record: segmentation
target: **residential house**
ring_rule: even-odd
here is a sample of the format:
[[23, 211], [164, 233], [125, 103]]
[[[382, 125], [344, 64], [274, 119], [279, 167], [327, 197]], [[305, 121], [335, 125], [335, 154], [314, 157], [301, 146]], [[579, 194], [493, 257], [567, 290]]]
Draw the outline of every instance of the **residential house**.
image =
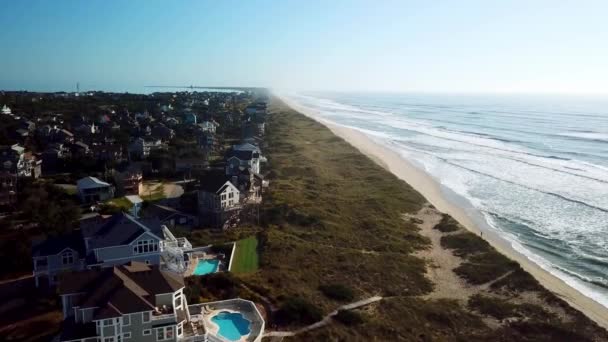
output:
[[252, 170], [252, 172], [260, 174], [260, 153], [255, 151], [249, 150], [231, 150], [228, 154], [226, 158], [226, 175], [233, 176], [237, 176], [243, 171], [248, 168]]
[[3, 105], [2, 109], [0, 110], [2, 114], [6, 115], [10, 115], [12, 114], [11, 110], [7, 105]]
[[[33, 254], [34, 274], [36, 285], [44, 284], [55, 285], [57, 281], [57, 275], [68, 270], [80, 270], [93, 267], [108, 267], [127, 263], [131, 261], [139, 261], [149, 264], [159, 264], [164, 247], [169, 242], [165, 238], [165, 232], [158, 219], [152, 219], [138, 220], [126, 213], [121, 213], [108, 217], [98, 216], [81, 221], [80, 228], [68, 234], [44, 240], [36, 240], [33, 245]], [[182, 245], [191, 246], [187, 240], [183, 239]]]
[[164, 148], [163, 147], [163, 143], [159, 140], [146, 140], [142, 138], [137, 138], [128, 147], [130, 155], [142, 158], [148, 157], [152, 151]]
[[216, 227], [226, 228], [233, 223], [237, 221], [240, 208], [240, 192], [234, 183], [229, 180], [229, 178], [223, 175], [206, 175], [200, 179], [200, 187], [198, 191], [198, 198], [199, 214], [203, 223]]
[[143, 191], [143, 174], [140, 168], [130, 167], [122, 171], [118, 171], [114, 173], [114, 179], [116, 186], [117, 193], [120, 195], [141, 195]]
[[[58, 341], [102, 341], [106, 342], [141, 341], [177, 341], [183, 339], [189, 314], [187, 300], [183, 293], [184, 283], [181, 277], [169, 272], [161, 270], [158, 266], [151, 266], [137, 261], [125, 265], [108, 268], [69, 273], [62, 276], [58, 291], [61, 298], [64, 320]], [[202, 335], [200, 341], [205, 340]]]
[[208, 120], [210, 121], [203, 121], [203, 122], [199, 124], [199, 126], [203, 132], [207, 132], [215, 134], [217, 129], [218, 126], [219, 128], [219, 124], [213, 120]]
[[41, 165], [42, 161], [37, 159], [31, 152], [26, 152], [25, 148], [19, 144], [15, 144], [10, 146], [0, 146], [0, 171], [1, 171], [13, 174], [19, 177], [29, 177], [38, 178], [41, 172]]
[[53, 285], [57, 283], [59, 274], [69, 270], [83, 270], [86, 266], [85, 260], [86, 256], [86, 252], [83, 239], [79, 230], [74, 230], [73, 232], [55, 237], [49, 237], [45, 239], [34, 239], [32, 249], [33, 271], [36, 287], [42, 286], [44, 287]]
[[114, 187], [108, 183], [102, 181], [95, 177], [86, 177], [77, 181], [77, 189], [78, 195], [83, 203], [92, 203], [100, 201], [105, 201], [114, 198]]
[[158, 204], [152, 204], [144, 210], [143, 216], [149, 218], [156, 218], [160, 220], [161, 224], [165, 225], [170, 228], [180, 228], [190, 230], [199, 226], [199, 220], [197, 216], [184, 213], [176, 209], [166, 206]]

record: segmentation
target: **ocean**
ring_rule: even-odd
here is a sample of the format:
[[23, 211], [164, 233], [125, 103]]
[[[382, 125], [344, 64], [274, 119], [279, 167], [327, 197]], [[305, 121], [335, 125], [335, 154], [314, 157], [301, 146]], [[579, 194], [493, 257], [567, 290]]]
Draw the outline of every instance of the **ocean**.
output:
[[319, 119], [361, 131], [377, 142], [393, 150], [436, 180], [444, 190], [467, 202], [497, 234], [509, 242], [514, 249], [595, 301], [608, 307], [608, 98], [528, 95], [455, 95], [307, 92], [278, 94], [295, 106], [316, 113]]

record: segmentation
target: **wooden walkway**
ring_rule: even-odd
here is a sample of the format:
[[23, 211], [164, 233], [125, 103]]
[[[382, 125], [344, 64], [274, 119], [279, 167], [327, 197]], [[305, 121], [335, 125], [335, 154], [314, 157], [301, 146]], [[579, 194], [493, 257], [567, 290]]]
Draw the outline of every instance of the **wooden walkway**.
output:
[[319, 328], [331, 323], [333, 316], [337, 315], [339, 311], [344, 310], [350, 310], [365, 306], [379, 301], [384, 298], [380, 296], [376, 296], [365, 299], [341, 306], [324, 317], [322, 320], [297, 330], [293, 331], [274, 331], [268, 332], [263, 335], [264, 337], [273, 338], [280, 338], [294, 336], [298, 334], [302, 333]]

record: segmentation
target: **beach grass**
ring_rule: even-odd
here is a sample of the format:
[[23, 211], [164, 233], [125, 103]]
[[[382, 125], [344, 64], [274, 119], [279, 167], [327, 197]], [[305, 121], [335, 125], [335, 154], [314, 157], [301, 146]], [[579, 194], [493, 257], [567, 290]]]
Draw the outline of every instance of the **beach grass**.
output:
[[258, 258], [258, 242], [257, 237], [253, 236], [245, 239], [240, 240], [236, 242], [234, 258], [232, 265], [231, 272], [238, 274], [255, 272], [258, 268], [259, 263]]
[[[468, 306], [466, 301], [443, 299], [422, 299], [433, 291], [434, 285], [426, 276], [427, 261], [414, 256], [415, 252], [429, 247], [431, 241], [419, 233], [416, 220], [404, 220], [403, 214], [415, 214], [426, 205], [426, 200], [407, 184], [374, 162], [319, 123], [296, 112], [274, 98], [267, 124], [264, 151], [269, 161], [266, 168], [271, 185], [262, 205], [262, 224], [264, 228], [264, 242], [260, 252], [260, 268], [258, 272], [238, 276], [244, 281], [253, 285], [277, 307], [294, 301], [305, 303], [310, 310], [319, 308], [325, 315], [336, 308], [336, 301], [320, 290], [339, 284], [351, 290], [355, 300], [377, 295], [385, 296], [384, 300], [372, 308], [364, 321], [354, 326], [334, 324], [296, 336], [293, 340], [303, 340], [452, 341], [545, 340], [563, 335], [577, 340], [608, 339], [604, 330], [543, 288], [514, 262], [495, 251], [487, 242], [457, 225], [451, 218], [446, 217], [437, 229], [447, 236], [440, 243], [464, 260], [456, 273], [472, 286], [485, 285], [498, 296], [514, 298], [524, 291], [529, 295], [552, 299], [541, 303], [566, 312], [569, 320], [564, 321], [538, 317], [536, 308], [516, 306], [511, 300], [488, 300], [484, 297]], [[485, 323], [496, 316], [514, 313], [531, 316], [515, 324], [499, 322], [492, 326]], [[300, 327], [305, 321], [284, 322], [278, 319], [272, 321]]]

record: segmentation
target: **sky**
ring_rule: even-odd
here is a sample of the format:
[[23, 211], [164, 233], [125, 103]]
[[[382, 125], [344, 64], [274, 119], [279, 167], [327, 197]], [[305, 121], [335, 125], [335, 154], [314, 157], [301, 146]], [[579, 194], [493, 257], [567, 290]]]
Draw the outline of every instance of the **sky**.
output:
[[202, 0], [192, 1], [128, 0], [68, 0], [40, 1], [2, 1], [0, 5], [0, 90], [74, 91], [78, 81], [82, 89], [126, 91], [152, 85], [255, 86], [294, 90], [313, 90], [477, 93], [481, 92], [608, 94], [608, 1], [436, 0], [432, 1], [292, 0], [262, 1]]

